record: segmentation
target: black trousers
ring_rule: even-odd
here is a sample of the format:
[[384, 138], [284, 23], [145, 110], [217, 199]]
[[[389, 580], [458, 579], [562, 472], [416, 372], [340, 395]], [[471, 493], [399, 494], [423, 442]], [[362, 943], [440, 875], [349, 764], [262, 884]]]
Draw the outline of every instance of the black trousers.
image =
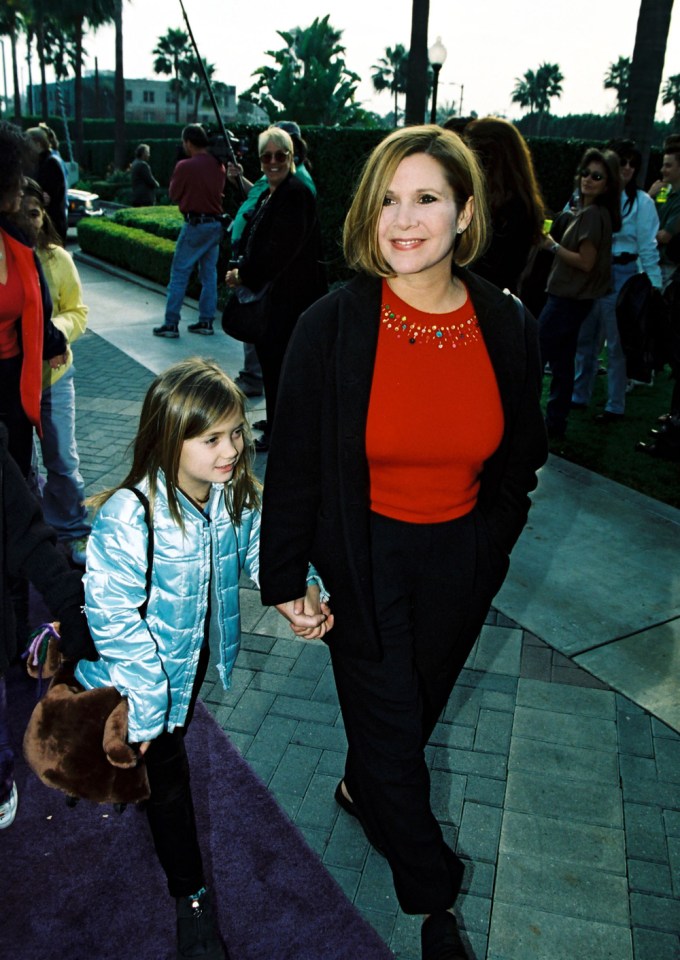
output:
[[255, 350], [262, 372], [262, 381], [265, 398], [267, 429], [265, 436], [270, 435], [274, 422], [279, 384], [284, 357], [294, 328], [295, 323], [284, 317], [277, 318], [273, 317], [270, 321], [269, 328], [263, 340], [255, 344]]
[[331, 646], [332, 663], [348, 742], [345, 782], [351, 797], [358, 803], [373, 835], [387, 855], [401, 908], [407, 913], [430, 913], [451, 907], [459, 890], [460, 863], [446, 843], [430, 805], [430, 781], [424, 749], [482, 626], [491, 601], [506, 574], [508, 558], [490, 543], [485, 524], [477, 511], [452, 522], [425, 525], [405, 523], [372, 514], [371, 541], [376, 614], [384, 658], [378, 663], [345, 657]]
[[190, 896], [205, 885], [202, 859], [197, 834], [191, 789], [189, 767], [184, 738], [192, 718], [197, 697], [206, 674], [209, 661], [209, 648], [206, 643], [202, 650], [185, 725], [163, 733], [150, 744], [145, 756], [150, 788], [150, 797], [145, 808], [157, 855], [167, 878], [170, 895], [174, 897]]
[[28, 477], [31, 465], [33, 437], [33, 427], [25, 413], [21, 403], [20, 384], [23, 356], [0, 360], [0, 419], [5, 425], [8, 431], [8, 450], [16, 462], [24, 477]]

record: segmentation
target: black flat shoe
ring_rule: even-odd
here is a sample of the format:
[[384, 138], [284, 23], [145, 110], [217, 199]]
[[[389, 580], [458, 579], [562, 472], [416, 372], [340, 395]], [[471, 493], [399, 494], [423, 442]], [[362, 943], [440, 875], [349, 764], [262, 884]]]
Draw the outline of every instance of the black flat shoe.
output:
[[469, 960], [469, 956], [465, 949], [459, 934], [457, 922], [455, 916], [447, 911], [440, 911], [429, 916], [424, 922], [421, 929], [421, 938], [422, 960]]
[[608, 411], [604, 411], [603, 413], [597, 414], [594, 418], [594, 422], [595, 422], [601, 425], [605, 425], [610, 423], [619, 422], [625, 419], [625, 414], [616, 413]]
[[340, 781], [336, 788], [334, 796], [335, 800], [343, 810], [358, 821], [368, 841], [379, 854], [384, 857], [385, 853], [372, 837], [359, 808], [355, 802], [347, 798], [342, 790], [343, 781]]

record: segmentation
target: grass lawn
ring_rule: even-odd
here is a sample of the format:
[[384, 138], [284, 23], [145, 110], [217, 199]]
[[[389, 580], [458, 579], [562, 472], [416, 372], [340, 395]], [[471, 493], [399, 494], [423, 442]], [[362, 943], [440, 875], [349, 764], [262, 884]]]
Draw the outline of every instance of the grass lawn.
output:
[[[680, 464], [655, 458], [634, 449], [638, 440], [650, 440], [649, 431], [659, 415], [669, 411], [673, 384], [667, 366], [651, 387], [637, 387], [626, 397], [626, 415], [623, 421], [602, 425], [594, 422], [594, 416], [603, 410], [606, 399], [606, 376], [598, 376], [591, 406], [585, 410], [571, 410], [565, 440], [550, 440], [550, 449], [552, 453], [672, 506], [680, 508]], [[547, 399], [550, 379], [547, 374], [544, 379], [543, 404]]]

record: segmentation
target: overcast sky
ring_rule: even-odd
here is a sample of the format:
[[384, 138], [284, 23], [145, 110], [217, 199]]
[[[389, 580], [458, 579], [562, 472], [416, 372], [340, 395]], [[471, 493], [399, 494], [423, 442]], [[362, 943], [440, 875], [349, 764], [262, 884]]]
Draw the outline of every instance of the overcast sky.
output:
[[[514, 118], [522, 113], [510, 100], [516, 78], [545, 61], [559, 64], [564, 77], [562, 98], [552, 101], [553, 114], [612, 111], [616, 93], [603, 89], [603, 78], [610, 64], [622, 56], [632, 56], [640, 0], [430, 0], [429, 44], [440, 35], [449, 55], [440, 73], [439, 102], [460, 104], [462, 93], [463, 113], [498, 114]], [[362, 77], [358, 95], [364, 106], [384, 114], [391, 109], [390, 93], [375, 94], [371, 82], [372, 67], [390, 45], [410, 44], [411, 0], [325, 0], [294, 0], [290, 4], [274, 0], [239, 0], [183, 0], [201, 55], [216, 66], [215, 78], [244, 91], [252, 82], [251, 72], [269, 61], [264, 51], [284, 46], [276, 31], [309, 26], [314, 19], [329, 14], [332, 26], [343, 31], [347, 67]], [[185, 28], [179, 0], [125, 0], [123, 9], [125, 72], [131, 78], [154, 77], [152, 47], [168, 28]], [[100, 71], [114, 68], [113, 29], [104, 28], [86, 38], [87, 67], [93, 68], [96, 55]], [[680, 73], [680, 7], [675, 4], [662, 77]], [[659, 108], [658, 119], [671, 119], [672, 108]]]

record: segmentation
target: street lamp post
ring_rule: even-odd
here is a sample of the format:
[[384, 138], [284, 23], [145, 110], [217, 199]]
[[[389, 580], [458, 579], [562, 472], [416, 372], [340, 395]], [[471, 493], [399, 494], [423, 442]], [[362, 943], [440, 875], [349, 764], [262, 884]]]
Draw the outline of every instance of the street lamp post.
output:
[[436, 124], [437, 108], [437, 96], [439, 72], [447, 57], [447, 51], [442, 42], [441, 37], [437, 37], [436, 42], [428, 49], [428, 57], [434, 73], [433, 84], [431, 112], [431, 123]]

